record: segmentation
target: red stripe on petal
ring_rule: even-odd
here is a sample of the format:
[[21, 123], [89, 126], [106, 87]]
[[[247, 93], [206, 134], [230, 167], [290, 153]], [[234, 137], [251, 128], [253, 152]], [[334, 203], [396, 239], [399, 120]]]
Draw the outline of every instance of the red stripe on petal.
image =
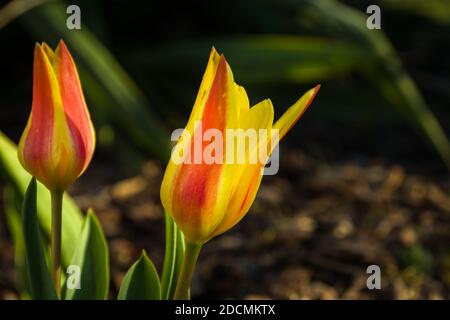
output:
[[[194, 233], [209, 232], [204, 228], [213, 227], [211, 223], [213, 219], [211, 210], [214, 210], [216, 196], [222, 168], [222, 164], [205, 164], [203, 157], [199, 163], [182, 164], [174, 180], [173, 187], [173, 210], [177, 223], [185, 226], [184, 230], [189, 229]], [[203, 141], [203, 133], [209, 129], [216, 129], [224, 133], [226, 126], [227, 100], [227, 63], [222, 54], [203, 112], [201, 122], [201, 128], [196, 129], [190, 144], [191, 156], [193, 162], [195, 157], [195, 152], [200, 152], [194, 148], [201, 145], [201, 156], [203, 156], [203, 151], [212, 142]], [[193, 141], [201, 141], [199, 144]]]
[[40, 46], [36, 45], [34, 53], [33, 78], [33, 93], [31, 119], [29, 129], [25, 138], [22, 158], [24, 162], [24, 166], [38, 178], [42, 179], [46, 174], [46, 169], [51, 160], [52, 152], [52, 146], [54, 119], [54, 103], [51, 91], [56, 89], [51, 86], [49, 66], [44, 59], [48, 59]]
[[73, 141], [75, 152], [75, 156], [81, 163], [81, 172], [85, 169], [91, 160], [95, 145], [95, 135], [89, 113], [85, 101], [78, 73], [73, 59], [64, 42], [61, 41], [56, 51], [56, 70], [64, 109]]

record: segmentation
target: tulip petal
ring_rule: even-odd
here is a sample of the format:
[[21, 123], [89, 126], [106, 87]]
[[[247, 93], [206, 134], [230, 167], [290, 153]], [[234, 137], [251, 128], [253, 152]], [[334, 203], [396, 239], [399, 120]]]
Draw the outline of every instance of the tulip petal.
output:
[[[200, 120], [203, 113], [203, 109], [208, 98], [209, 92], [215, 77], [216, 72], [220, 57], [213, 46], [210, 53], [208, 63], [202, 79], [201, 83], [191, 114], [185, 129], [185, 130], [192, 138], [194, 134], [194, 126], [196, 122]], [[161, 188], [161, 199], [166, 211], [173, 212], [172, 205], [172, 184], [179, 170], [180, 166], [172, 161], [169, 161], [165, 173]], [[190, 139], [180, 137], [174, 150], [188, 150], [191, 143]], [[186, 152], [182, 153], [186, 155]]]
[[250, 106], [249, 99], [244, 87], [237, 85], [236, 84], [236, 89], [238, 93], [238, 98], [240, 110], [240, 115], [244, 113], [249, 110]]
[[54, 141], [58, 136], [54, 133], [57, 126], [56, 119], [60, 119], [63, 115], [62, 106], [62, 102], [59, 95], [58, 83], [48, 56], [41, 45], [37, 44], [35, 48], [34, 57], [33, 88], [33, 97], [32, 110], [26, 127], [20, 141], [18, 150], [19, 159], [23, 166], [39, 180], [45, 184], [50, 185], [54, 183], [55, 177], [54, 171], [59, 161], [58, 155], [55, 151], [55, 145]]
[[[224, 132], [226, 126], [227, 110], [227, 106], [229, 102], [228, 87], [228, 78], [227, 65], [223, 56], [221, 56], [217, 68], [215, 76], [203, 108], [200, 124], [195, 130], [189, 146], [194, 163], [183, 163], [176, 174], [173, 192], [172, 205], [175, 221], [180, 225], [186, 236], [191, 241], [196, 242], [201, 240], [204, 234], [208, 234], [220, 221], [223, 214], [222, 210], [217, 210], [217, 205], [221, 203], [219, 199], [220, 194], [218, 194], [220, 177], [222, 169], [222, 164], [207, 164], [203, 158], [203, 151], [207, 144], [203, 139], [203, 133], [210, 129], [214, 129]], [[198, 159], [196, 154], [200, 154]]]
[[245, 129], [253, 129], [257, 130], [264, 129], [271, 129], [274, 117], [274, 110], [273, 105], [270, 99], [265, 99], [249, 109], [247, 113], [242, 117], [241, 122], [241, 127]]
[[238, 180], [239, 182], [234, 190], [233, 195], [229, 203], [229, 207], [228, 212], [223, 219], [218, 227], [214, 231], [210, 237], [211, 238], [221, 234], [227, 231], [237, 224], [247, 213], [251, 206], [255, 198], [263, 176], [261, 172], [263, 165], [259, 164], [252, 164], [246, 166]]
[[[261, 170], [267, 161], [266, 157], [261, 160], [259, 150], [267, 145], [267, 141], [269, 137], [274, 117], [274, 112], [272, 103], [268, 98], [257, 104], [250, 109], [242, 116], [241, 123], [242, 130], [256, 130], [257, 138], [257, 143], [256, 148], [250, 149], [248, 144], [246, 147], [246, 158], [244, 164], [227, 164], [223, 174], [229, 178], [231, 186], [229, 190], [222, 190], [220, 191], [231, 195], [225, 215], [220, 223], [210, 236], [211, 238], [228, 230], [240, 221], [246, 214], [254, 200], [262, 178]], [[252, 156], [255, 156], [256, 163], [251, 163]], [[260, 131], [266, 134], [260, 135]], [[266, 153], [271, 152], [268, 149]]]
[[296, 102], [279, 118], [273, 126], [273, 128], [279, 130], [279, 139], [280, 141], [299, 119], [307, 109], [313, 100], [320, 88], [320, 85], [318, 85], [312, 89], [308, 91]]
[[91, 159], [95, 142], [94, 130], [84, 100], [76, 68], [70, 54], [62, 41], [55, 52], [45, 43], [36, 45], [34, 57], [33, 86], [33, 98], [31, 114], [19, 144], [18, 153], [19, 159], [25, 169], [51, 190], [64, 190], [77, 179], [87, 166]]
[[203, 109], [208, 98], [209, 92], [215, 77], [217, 68], [219, 64], [220, 57], [214, 47], [211, 50], [207, 66], [203, 76], [201, 84], [189, 119], [186, 129], [193, 133], [193, 126], [195, 121], [200, 119], [203, 113]]
[[[216, 73], [220, 58], [215, 48], [212, 48], [206, 69], [204, 73], [194, 106], [184, 132], [188, 134], [188, 138], [180, 137], [175, 148], [174, 149], [182, 150], [182, 153], [186, 158], [188, 155], [193, 156], [187, 151], [190, 150], [195, 129], [194, 126], [196, 122], [200, 121], [203, 114], [203, 110], [209, 95]], [[180, 169], [181, 165], [175, 163], [171, 160], [168, 164], [161, 187], [161, 198], [166, 210], [172, 213], [172, 189], [169, 185], [173, 185], [173, 182]]]
[[80, 176], [87, 167], [91, 160], [95, 146], [95, 133], [87, 106], [84, 97], [77, 69], [72, 57], [64, 42], [61, 40], [56, 50], [55, 55], [54, 68], [58, 79], [63, 106], [68, 126], [71, 136], [72, 146], [75, 150], [74, 151], [77, 155], [76, 159], [80, 161], [81, 171], [78, 172]]
[[43, 42], [41, 45], [42, 48], [44, 52], [47, 56], [51, 64], [53, 64], [54, 56], [54, 52], [51, 48], [47, 43]]
[[[223, 138], [223, 147], [226, 143], [225, 129], [238, 127], [241, 108], [247, 109], [248, 99], [241, 98], [247, 95], [245, 91], [235, 84], [231, 70], [223, 55], [219, 56], [217, 67], [215, 62], [216, 54], [214, 49], [211, 54], [209, 63], [192, 113], [186, 129], [191, 133], [191, 139], [185, 139], [183, 148], [185, 156], [189, 155], [194, 163], [184, 162], [176, 168], [170, 168], [173, 164], [170, 160], [161, 190], [161, 195], [165, 209], [170, 212], [189, 240], [195, 242], [203, 240], [220, 222], [226, 210], [230, 193], [221, 191], [230, 187], [231, 183], [223, 172], [223, 163], [205, 163], [203, 153], [209, 142], [203, 141], [203, 134], [209, 130], [217, 130]], [[210, 84], [209, 79], [211, 71], [215, 71], [213, 80]], [[222, 157], [226, 157], [224, 147]], [[171, 180], [171, 186], [165, 183]]]

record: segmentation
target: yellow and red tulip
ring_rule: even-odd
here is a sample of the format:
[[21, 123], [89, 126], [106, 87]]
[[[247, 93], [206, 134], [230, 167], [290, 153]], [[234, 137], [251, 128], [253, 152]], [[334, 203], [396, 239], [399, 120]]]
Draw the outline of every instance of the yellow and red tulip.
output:
[[63, 191], [70, 185], [84, 172], [91, 160], [95, 145], [95, 133], [85, 101], [75, 63], [64, 42], [62, 40], [54, 52], [46, 43], [36, 44], [34, 52], [33, 95], [31, 113], [19, 144], [18, 151], [19, 160], [26, 170], [50, 190], [55, 191]]
[[[307, 92], [274, 123], [274, 111], [271, 101], [267, 99], [250, 108], [249, 101], [245, 89], [235, 83], [232, 72], [225, 58], [213, 49], [190, 117], [185, 129], [191, 138], [187, 139], [182, 137], [175, 148], [180, 147], [185, 155], [194, 153], [194, 141], [201, 131], [213, 128], [223, 133], [225, 146], [227, 129], [266, 129], [272, 139], [259, 139], [255, 150], [247, 150], [244, 163], [213, 163], [181, 161], [174, 161], [174, 152], [167, 166], [161, 188], [161, 198], [164, 208], [173, 218], [183, 233], [188, 242], [201, 244], [233, 227], [244, 217], [254, 200], [262, 178], [261, 170], [267, 160], [254, 163], [249, 160], [251, 154], [265, 148], [270, 152], [296, 122], [311, 103], [320, 86], [315, 87]], [[200, 147], [204, 150], [209, 145], [203, 142]]]

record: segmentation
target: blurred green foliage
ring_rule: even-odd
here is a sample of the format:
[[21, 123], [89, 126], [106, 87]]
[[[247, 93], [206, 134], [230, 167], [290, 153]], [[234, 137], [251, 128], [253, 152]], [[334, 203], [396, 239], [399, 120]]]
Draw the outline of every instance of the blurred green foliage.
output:
[[434, 267], [434, 263], [432, 254], [425, 249], [421, 244], [415, 244], [410, 247], [400, 250], [399, 254], [399, 258], [405, 267], [409, 267], [414, 268], [416, 272], [428, 274], [430, 275], [432, 272]]
[[[338, 92], [340, 103], [353, 106], [354, 114], [363, 113], [371, 114], [370, 108], [379, 108], [380, 104], [396, 108], [424, 137], [446, 164], [450, 166], [450, 144], [440, 121], [423, 97], [415, 82], [404, 68], [404, 64], [384, 30], [392, 31], [389, 20], [395, 21], [397, 13], [424, 17], [432, 24], [446, 25], [450, 18], [450, 7], [447, 1], [433, 0], [424, 5], [421, 1], [404, 1], [388, 0], [375, 2], [382, 7], [382, 30], [370, 30], [366, 28], [365, 8], [372, 3], [367, 1], [303, 0], [260, 1], [244, 0], [239, 3], [200, 1], [192, 5], [180, 4], [175, 11], [170, 4], [164, 2], [138, 3], [128, 8], [120, 1], [74, 1], [81, 8], [82, 30], [69, 30], [66, 26], [66, 2], [57, 0], [33, 1], [14, 0], [0, 12], [0, 26], [3, 26], [2, 34], [9, 31], [15, 36], [54, 43], [60, 38], [64, 39], [76, 58], [85, 91], [96, 123], [100, 146], [123, 149], [124, 153], [139, 152], [166, 160], [169, 153], [168, 130], [184, 124], [211, 46], [226, 54], [238, 82], [250, 87], [252, 97], [260, 99], [268, 97], [269, 93], [283, 91], [274, 95], [285, 108], [297, 98], [303, 90], [320, 82], [324, 83], [319, 102], [325, 114], [331, 107], [334, 97], [327, 97], [331, 91]], [[367, 94], [362, 93], [354, 78], [363, 77]], [[341, 113], [351, 121], [356, 120], [343, 109]], [[405, 31], [409, 30], [406, 23], [399, 26]], [[292, 87], [296, 85], [298, 89], [292, 97]], [[18, 25], [26, 28], [15, 30]]]
[[[22, 168], [18, 159], [16, 146], [0, 130], [0, 176], [5, 183], [9, 186], [6, 190], [10, 189], [8, 198], [21, 204], [29, 183], [31, 176], [26, 170]], [[62, 258], [64, 265], [68, 265], [76, 245], [76, 240], [81, 229], [82, 223], [82, 216], [80, 210], [69, 196], [65, 195], [64, 199], [63, 234], [63, 240], [65, 244], [62, 253]], [[50, 239], [51, 221], [51, 213], [49, 210], [51, 201], [49, 192], [41, 183], [37, 183], [37, 196], [39, 200], [37, 210], [38, 215], [41, 227], [47, 239]], [[7, 203], [8, 208], [7, 213], [10, 212], [12, 217], [11, 224], [19, 217], [15, 217], [20, 211], [14, 203]], [[22, 236], [19, 231], [15, 236], [18, 241], [21, 241]], [[19, 243], [18, 248], [22, 247]]]
[[408, 14], [413, 14], [418, 16], [422, 16], [430, 19], [438, 23], [445, 25], [450, 25], [450, 6], [448, 0], [429, 0], [425, 1], [419, 0], [385, 0], [380, 3], [389, 9], [394, 10]]

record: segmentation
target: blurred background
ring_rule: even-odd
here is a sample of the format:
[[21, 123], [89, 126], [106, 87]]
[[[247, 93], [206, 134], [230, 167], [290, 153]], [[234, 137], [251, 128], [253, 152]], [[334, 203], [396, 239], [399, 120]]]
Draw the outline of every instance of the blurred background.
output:
[[[124, 274], [145, 248], [160, 270], [163, 261], [164, 225], [159, 188], [170, 148], [169, 133], [187, 122], [212, 46], [225, 55], [233, 70], [236, 81], [246, 88], [252, 104], [271, 97], [277, 117], [308, 89], [319, 83], [323, 85], [311, 107], [282, 143], [280, 173], [264, 178], [256, 200], [247, 217], [231, 231], [209, 242], [201, 254], [192, 289], [192, 298], [362, 299], [450, 299], [450, 108], [450, 0], [334, 1], [330, 0], [150, 1], [105, 1], [14, 0], [0, 2], [0, 192], [0, 299], [15, 299], [19, 297], [20, 280], [15, 270], [18, 237], [15, 231], [14, 209], [15, 169], [10, 164], [15, 155], [6, 145], [19, 140], [31, 107], [33, 50], [35, 42], [47, 41], [53, 48], [63, 38], [76, 60], [86, 98], [97, 130], [98, 146], [93, 163], [69, 192], [83, 212], [89, 207], [94, 208], [104, 229], [111, 251], [111, 298], [115, 297]], [[382, 290], [368, 290], [366, 268], [371, 264], [381, 266]], [[66, 26], [68, 4], [77, 4], [81, 10], [81, 30], [69, 30]], [[381, 30], [368, 30], [366, 9], [371, 3], [381, 7]]]

